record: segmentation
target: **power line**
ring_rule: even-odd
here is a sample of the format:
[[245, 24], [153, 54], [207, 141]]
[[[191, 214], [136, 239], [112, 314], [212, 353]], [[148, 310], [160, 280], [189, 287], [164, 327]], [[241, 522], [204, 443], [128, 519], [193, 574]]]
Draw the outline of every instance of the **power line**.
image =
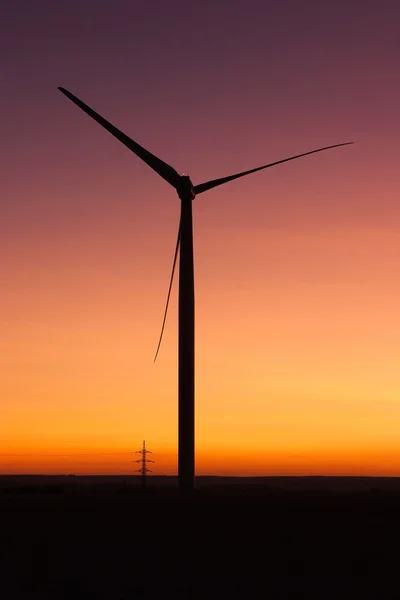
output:
[[29, 456], [52, 457], [60, 457], [67, 456], [65, 457], [78, 456], [115, 456], [128, 455], [130, 451], [126, 451], [114, 452], [106, 452], [84, 453], [80, 453], [71, 451], [70, 453], [43, 453], [32, 451], [33, 452], [17, 453], [0, 453], [0, 457], [14, 457], [18, 456], [25, 457]]

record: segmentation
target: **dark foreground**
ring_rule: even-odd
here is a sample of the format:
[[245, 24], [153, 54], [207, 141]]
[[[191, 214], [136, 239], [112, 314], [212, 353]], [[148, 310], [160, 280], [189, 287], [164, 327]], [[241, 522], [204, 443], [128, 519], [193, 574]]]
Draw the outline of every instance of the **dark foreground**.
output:
[[0, 596], [6, 600], [23, 599], [100, 599], [125, 600], [137, 598], [262, 599], [306, 598], [331, 599], [400, 599], [399, 537], [400, 529], [400, 493], [394, 489], [380, 490], [376, 488], [354, 491], [342, 489], [285, 490], [258, 485], [245, 487], [241, 485], [201, 488], [192, 500], [180, 499], [169, 486], [154, 488], [153, 493], [140, 494], [137, 486], [56, 486], [26, 486], [23, 490], [10, 486], [0, 487]]

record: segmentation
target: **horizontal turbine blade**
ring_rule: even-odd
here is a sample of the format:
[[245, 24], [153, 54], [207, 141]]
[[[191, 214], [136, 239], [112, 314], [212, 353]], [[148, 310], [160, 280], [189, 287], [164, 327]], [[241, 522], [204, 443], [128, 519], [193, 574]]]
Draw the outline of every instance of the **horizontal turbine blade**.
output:
[[348, 143], [343, 143], [318, 149], [294, 156], [278, 161], [269, 164], [250, 170], [233, 175], [218, 179], [207, 182], [196, 186], [194, 186], [195, 194], [199, 194], [215, 187], [244, 176], [282, 163], [315, 153], [323, 151], [329, 149], [347, 145], [355, 143], [353, 142], [346, 142]]
[[142, 147], [118, 129], [75, 96], [64, 88], [58, 86], [58, 89], [79, 107], [102, 126], [140, 158], [164, 179], [174, 187], [176, 188], [179, 178], [179, 174], [169, 165]]
[[176, 265], [177, 258], [180, 242], [180, 225], [179, 225], [176, 245], [170, 282], [169, 287], [164, 315], [162, 325], [161, 332], [156, 352], [154, 362], [156, 361], [159, 351], [163, 335], [167, 314], [172, 287], [174, 274]]

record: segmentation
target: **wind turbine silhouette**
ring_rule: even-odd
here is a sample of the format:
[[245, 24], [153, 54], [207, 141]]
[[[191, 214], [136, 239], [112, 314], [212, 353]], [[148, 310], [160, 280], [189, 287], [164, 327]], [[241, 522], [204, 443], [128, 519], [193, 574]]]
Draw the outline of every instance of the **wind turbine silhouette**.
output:
[[195, 428], [194, 393], [195, 389], [194, 348], [194, 272], [193, 246], [192, 203], [196, 195], [233, 180], [282, 163], [315, 153], [354, 143], [347, 142], [313, 150], [243, 172], [210, 181], [194, 186], [189, 176], [179, 174], [175, 169], [142, 147], [63, 87], [57, 87], [61, 92], [120, 141], [148, 165], [175, 189], [181, 201], [181, 212], [174, 258], [161, 332], [154, 361], [157, 357], [163, 334], [168, 308], [178, 252], [180, 250], [179, 276], [178, 359], [178, 473], [179, 487], [183, 493], [191, 493], [194, 487], [195, 467]]

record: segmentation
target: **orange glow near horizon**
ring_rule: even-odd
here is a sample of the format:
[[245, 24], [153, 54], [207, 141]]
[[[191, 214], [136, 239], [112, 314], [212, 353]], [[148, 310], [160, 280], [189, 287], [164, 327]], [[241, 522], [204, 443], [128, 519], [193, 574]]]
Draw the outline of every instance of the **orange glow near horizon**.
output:
[[[322, 235], [284, 233], [257, 236], [253, 231], [247, 240], [233, 233], [226, 237], [222, 257], [208, 259], [213, 237], [197, 241], [197, 474], [400, 474], [398, 430], [400, 384], [397, 366], [399, 285], [387, 276], [395, 272], [397, 233], [330, 231]], [[153, 473], [168, 474], [176, 473], [177, 397], [177, 314], [175, 285], [165, 339], [156, 365], [152, 361], [163, 296], [158, 274], [148, 285], [137, 312], [130, 312], [135, 290], [128, 273], [106, 286], [112, 276], [104, 265], [102, 275], [87, 282], [83, 268], [71, 270], [49, 300], [48, 286], [33, 286], [41, 271], [31, 272], [32, 286], [28, 305], [22, 289], [14, 289], [8, 332], [8, 370], [3, 382], [9, 401], [3, 408], [0, 456], [2, 473], [23, 472], [132, 473], [134, 453], [144, 438], [157, 459]], [[251, 259], [226, 261], [230, 252], [239, 258], [244, 247]], [[258, 273], [264, 262], [268, 275], [263, 282]], [[224, 280], [218, 278], [218, 270], [225, 273]], [[49, 280], [55, 276], [48, 265]], [[97, 301], [98, 288], [105, 290]], [[85, 295], [85, 302], [75, 303]]]

